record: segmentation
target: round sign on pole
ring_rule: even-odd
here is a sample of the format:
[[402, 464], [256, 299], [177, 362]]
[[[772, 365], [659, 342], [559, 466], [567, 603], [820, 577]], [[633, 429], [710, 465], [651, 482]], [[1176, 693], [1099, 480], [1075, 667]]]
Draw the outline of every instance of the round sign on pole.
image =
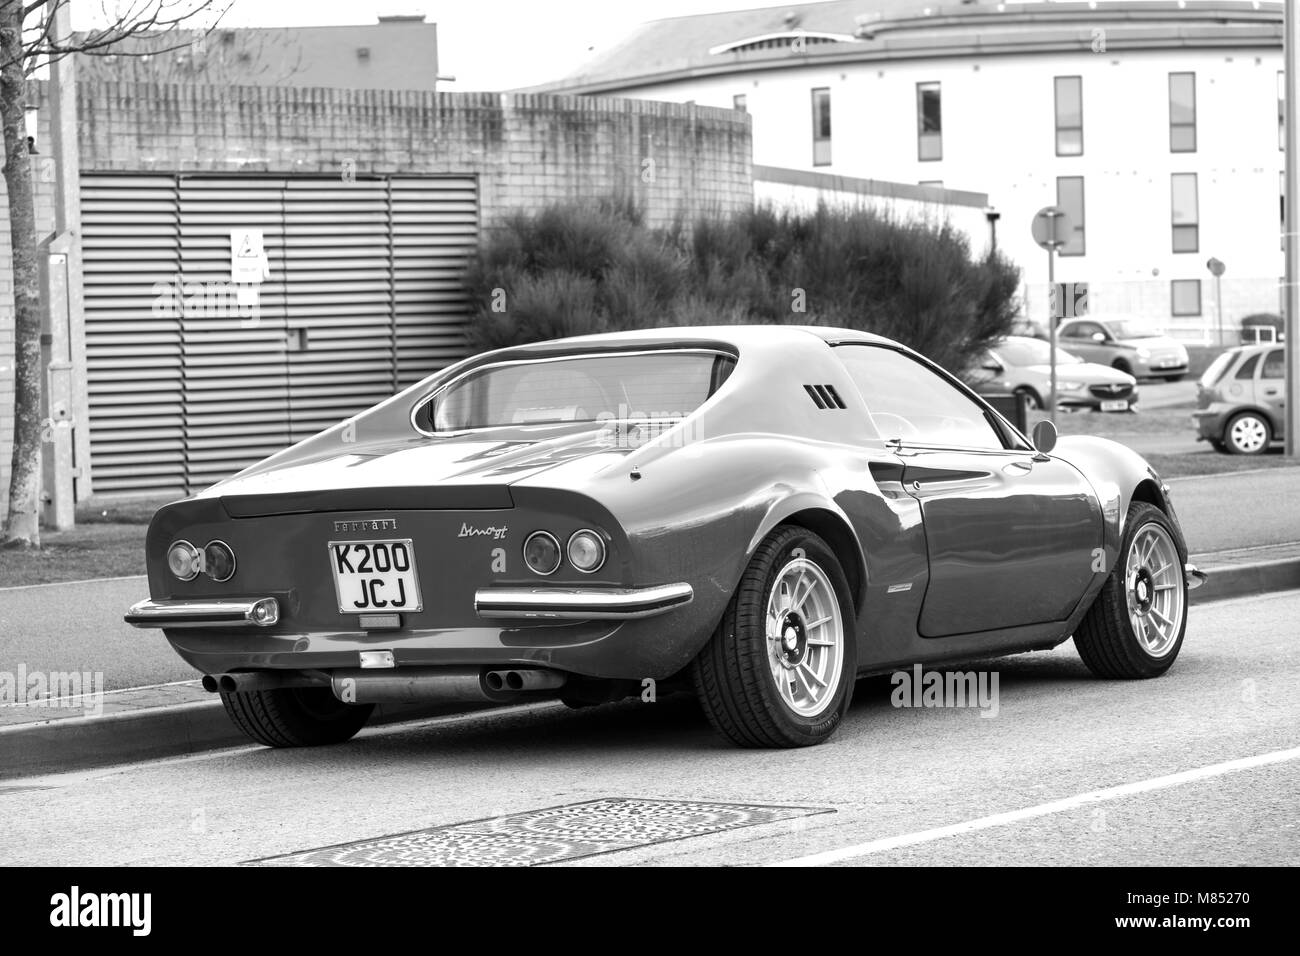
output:
[[1067, 243], [1073, 227], [1066, 212], [1058, 206], [1048, 206], [1038, 211], [1032, 220], [1031, 230], [1034, 241], [1044, 249], [1054, 250]]
[[1207, 261], [1206, 266], [1209, 271], [1216, 277], [1222, 276], [1226, 270], [1226, 266], [1222, 261], [1212, 257]]

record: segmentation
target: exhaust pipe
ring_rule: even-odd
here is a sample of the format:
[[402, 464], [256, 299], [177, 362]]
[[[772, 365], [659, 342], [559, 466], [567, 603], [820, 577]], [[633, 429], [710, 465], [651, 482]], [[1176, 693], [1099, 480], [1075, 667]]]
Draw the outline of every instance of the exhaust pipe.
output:
[[556, 689], [566, 683], [566, 675], [556, 672], [537, 670], [484, 671], [478, 668], [403, 668], [385, 671], [353, 669], [335, 670], [331, 676], [331, 688], [336, 698], [346, 703], [400, 703], [457, 701], [498, 703], [509, 701], [526, 692]]
[[516, 692], [558, 689], [565, 684], [566, 676], [558, 672], [533, 669], [488, 670], [484, 675], [484, 682], [492, 692], [511, 691]]
[[323, 679], [296, 671], [279, 672], [275, 671], [250, 671], [203, 675], [201, 682], [203, 689], [210, 693], [228, 693], [245, 692], [293, 687], [320, 686], [324, 683]]

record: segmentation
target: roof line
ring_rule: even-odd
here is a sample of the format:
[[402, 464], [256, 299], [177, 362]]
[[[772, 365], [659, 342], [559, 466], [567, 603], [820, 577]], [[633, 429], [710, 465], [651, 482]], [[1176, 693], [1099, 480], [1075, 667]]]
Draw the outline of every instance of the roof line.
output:
[[[562, 80], [527, 88], [528, 92], [584, 95], [629, 90], [683, 80], [760, 71], [865, 62], [880, 62], [984, 56], [1090, 52], [1092, 39], [1075, 31], [1061, 31], [1050, 37], [1033, 40], [977, 38], [956, 43], [941, 44], [928, 37], [919, 42], [877, 41], [876, 46], [839, 44], [810, 47], [798, 55], [780, 54], [773, 56], [734, 56], [728, 62], [679, 68], [638, 75], [569, 82]], [[1280, 52], [1282, 45], [1281, 24], [1235, 31], [1229, 35], [1211, 28], [1185, 28], [1175, 35], [1149, 32], [1136, 36], [1110, 29], [1106, 38], [1107, 52], [1193, 48], [1216, 49], [1272, 49]]]

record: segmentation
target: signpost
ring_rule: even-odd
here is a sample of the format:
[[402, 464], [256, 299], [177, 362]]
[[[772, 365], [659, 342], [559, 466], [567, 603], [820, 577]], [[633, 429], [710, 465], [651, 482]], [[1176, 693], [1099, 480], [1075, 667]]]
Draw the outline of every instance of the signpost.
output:
[[1058, 207], [1048, 206], [1038, 211], [1032, 220], [1031, 231], [1035, 242], [1048, 252], [1049, 309], [1050, 383], [1048, 406], [1050, 420], [1055, 426], [1057, 401], [1057, 322], [1059, 306], [1054, 273], [1054, 263], [1056, 250], [1067, 242], [1073, 227], [1065, 211]]
[[1214, 277], [1215, 281], [1215, 288], [1218, 334], [1218, 345], [1223, 348], [1226, 344], [1223, 323], [1223, 315], [1221, 293], [1221, 278], [1226, 270], [1226, 266], [1222, 261], [1212, 257], [1206, 263], [1207, 268]]

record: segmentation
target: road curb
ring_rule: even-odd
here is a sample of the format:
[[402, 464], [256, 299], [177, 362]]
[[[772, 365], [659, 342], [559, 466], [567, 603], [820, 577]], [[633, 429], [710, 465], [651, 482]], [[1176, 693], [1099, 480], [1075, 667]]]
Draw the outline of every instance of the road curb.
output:
[[[98, 768], [122, 763], [188, 755], [238, 746], [252, 746], [252, 742], [232, 724], [218, 698], [208, 701], [143, 708], [95, 717], [72, 717], [0, 728], [0, 780]], [[498, 705], [486, 703], [482, 705], [379, 705], [367, 726], [375, 726], [466, 712]]]
[[1202, 566], [1201, 570], [1206, 572], [1208, 579], [1203, 585], [1190, 593], [1191, 604], [1195, 605], [1267, 592], [1300, 589], [1300, 557], [1240, 564]]
[[[141, 708], [93, 717], [71, 717], [36, 723], [0, 727], [0, 780], [98, 768], [126, 762], [188, 755], [251, 744], [230, 722], [218, 698], [210, 700]], [[1300, 557], [1289, 557], [1276, 560], [1200, 565], [1210, 577], [1205, 584], [1190, 593], [1191, 604], [1196, 605], [1267, 592], [1300, 589]], [[481, 709], [475, 705], [406, 705], [379, 706], [369, 725], [390, 724]]]

